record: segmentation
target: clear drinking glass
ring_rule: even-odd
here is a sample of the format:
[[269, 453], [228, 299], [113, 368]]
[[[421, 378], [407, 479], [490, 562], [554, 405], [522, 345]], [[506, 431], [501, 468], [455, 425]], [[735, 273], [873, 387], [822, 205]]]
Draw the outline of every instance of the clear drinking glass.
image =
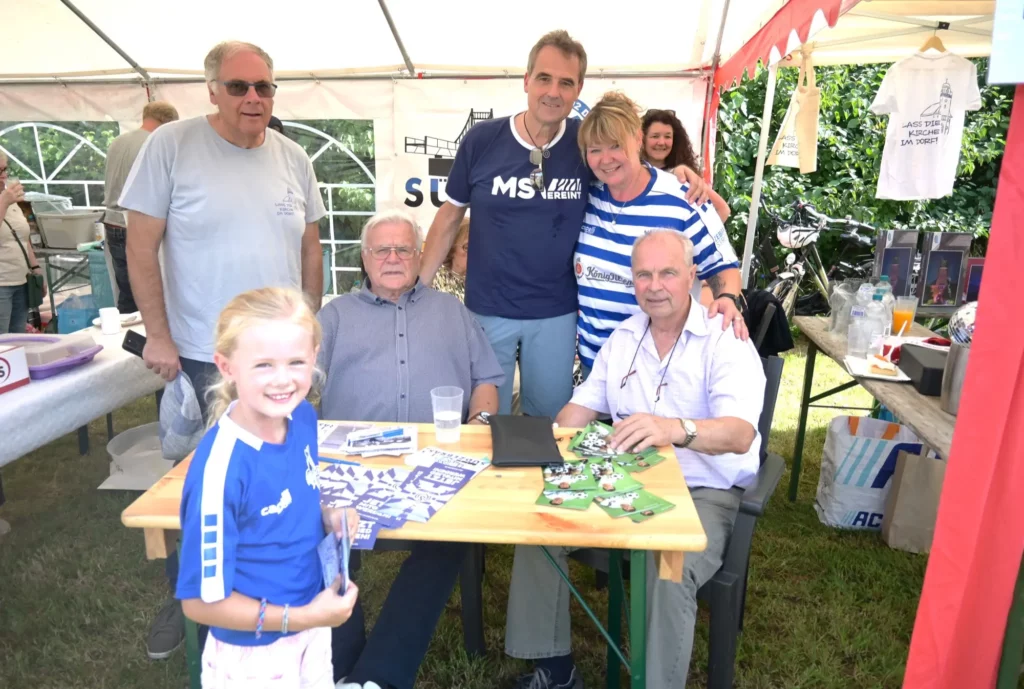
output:
[[464, 391], [460, 387], [450, 386], [443, 386], [431, 389], [431, 396], [436, 439], [438, 443], [446, 444], [459, 442], [461, 433], [462, 412]]

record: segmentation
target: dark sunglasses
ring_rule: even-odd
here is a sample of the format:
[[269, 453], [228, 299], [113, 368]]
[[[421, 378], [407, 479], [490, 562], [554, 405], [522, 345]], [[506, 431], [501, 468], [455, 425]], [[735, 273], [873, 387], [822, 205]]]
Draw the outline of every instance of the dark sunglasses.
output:
[[250, 82], [239, 80], [218, 81], [224, 86], [228, 95], [235, 97], [242, 97], [247, 95], [250, 87], [254, 87], [257, 95], [261, 98], [273, 98], [277, 89], [277, 85], [268, 81]]
[[676, 116], [676, 111], [669, 109], [654, 109], [647, 111], [646, 116], [656, 116], [664, 114], [670, 115], [674, 117]]

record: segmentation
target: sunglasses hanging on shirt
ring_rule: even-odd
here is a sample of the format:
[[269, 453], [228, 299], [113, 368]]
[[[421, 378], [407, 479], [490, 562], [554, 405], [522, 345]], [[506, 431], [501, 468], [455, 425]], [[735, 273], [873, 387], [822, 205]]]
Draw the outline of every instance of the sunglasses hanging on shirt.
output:
[[523, 118], [523, 127], [534, 146], [529, 155], [530, 163], [537, 167], [530, 174], [530, 183], [538, 190], [543, 190], [545, 186], [543, 166], [543, 161], [550, 157], [550, 152], [547, 147], [543, 148], [537, 145], [527, 125], [525, 112]]
[[[682, 329], [675, 341], [671, 350], [659, 383], [656, 389], [656, 393], [650, 413], [654, 415], [657, 407], [657, 403], [660, 401], [662, 388], [668, 385], [665, 381], [673, 356], [682, 335]], [[643, 342], [651, 327], [650, 318], [646, 327], [639, 341], [630, 364], [628, 371], [623, 377], [620, 383], [620, 390], [624, 389], [633, 375], [639, 375], [635, 367], [635, 363]], [[620, 420], [627, 418], [634, 412], [624, 413], [617, 412], [616, 415]]]

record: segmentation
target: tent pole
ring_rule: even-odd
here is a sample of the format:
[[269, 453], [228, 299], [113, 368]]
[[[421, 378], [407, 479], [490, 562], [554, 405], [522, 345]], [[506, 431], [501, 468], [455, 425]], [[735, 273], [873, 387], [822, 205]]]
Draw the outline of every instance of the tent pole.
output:
[[[720, 60], [720, 52], [730, 4], [730, 0], [725, 0], [711, 66], [710, 77], [705, 101], [702, 136], [700, 151], [703, 166], [706, 166], [705, 154], [708, 150], [708, 139], [710, 132], [711, 107], [713, 99], [715, 76]], [[715, 142], [711, 142], [712, 147]]]
[[69, 0], [59, 0], [71, 11], [123, 59], [139, 74], [141, 75], [148, 84], [151, 79], [150, 74], [126, 53], [94, 23]]
[[410, 76], [415, 75], [415, 68], [408, 54], [387, 6], [385, 0], [378, 0], [380, 7], [398, 47]]
[[767, 146], [776, 87], [778, 64], [769, 65], [767, 89], [761, 126], [755, 172], [744, 247], [741, 277], [744, 288], [749, 287], [749, 277], [754, 238], [756, 232]]

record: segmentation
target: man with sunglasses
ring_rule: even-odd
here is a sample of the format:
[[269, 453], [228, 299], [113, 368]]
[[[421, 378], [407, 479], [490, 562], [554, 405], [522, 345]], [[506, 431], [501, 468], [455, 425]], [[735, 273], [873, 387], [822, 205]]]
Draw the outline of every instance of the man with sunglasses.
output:
[[[170, 382], [182, 371], [193, 385], [202, 413], [206, 414], [206, 391], [216, 377], [213, 353], [215, 322], [221, 310], [233, 297], [246, 290], [274, 286], [301, 288], [315, 307], [321, 305], [323, 276], [318, 220], [327, 214], [309, 157], [300, 146], [267, 127], [274, 105], [273, 61], [257, 45], [227, 41], [212, 48], [204, 63], [210, 101], [217, 109], [215, 113], [163, 125], [148, 137], [125, 183], [118, 205], [127, 210], [126, 254], [132, 291], [148, 331], [143, 356], [146, 365]], [[185, 637], [180, 603], [171, 598], [154, 620], [147, 645], [150, 659], [167, 658]], [[171, 556], [166, 565], [173, 592], [177, 575], [177, 557]]]
[[[646, 670], [649, 685], [661, 689], [684, 689], [692, 649], [697, 591], [721, 566], [743, 491], [754, 479], [760, 464], [760, 438], [757, 429], [766, 385], [761, 361], [751, 342], [739, 339], [732, 328], [722, 329], [723, 314], [714, 316], [689, 294], [696, 274], [692, 241], [674, 230], [658, 229], [637, 240], [632, 249], [632, 274], [641, 313], [631, 316], [614, 331], [597, 356], [591, 373], [555, 419], [560, 426], [582, 427], [601, 416], [612, 416], [615, 428], [607, 441], [616, 452], [640, 452], [649, 447], [672, 445], [708, 540], [704, 552], [686, 554], [682, 583], [658, 579], [652, 555], [648, 564], [648, 618]], [[507, 613], [506, 653], [516, 658], [535, 659], [537, 668], [516, 686], [534, 689], [583, 689], [570, 652], [569, 589], [538, 547], [516, 547]], [[568, 548], [548, 548], [563, 571], [567, 571]]]
[[[436, 291], [419, 281], [421, 236], [412, 217], [402, 211], [385, 211], [368, 220], [361, 235], [363, 265], [368, 278], [359, 292], [341, 296], [327, 303], [318, 315], [324, 335], [317, 365], [326, 375], [321, 404], [321, 418], [406, 423], [430, 423], [433, 419], [431, 388], [453, 385], [463, 389], [463, 422], [482, 423], [482, 413], [495, 413], [498, 406], [497, 388], [505, 377], [479, 324], [456, 297]], [[416, 542], [399, 571], [369, 638], [365, 636], [363, 610], [359, 602], [349, 621], [333, 631], [334, 668], [340, 689], [411, 689], [432, 636], [469, 549], [465, 544]]]
[[[554, 416], [571, 395], [576, 338], [577, 288], [572, 266], [573, 253], [583, 221], [591, 172], [576, 146], [579, 121], [568, 118], [581, 91], [588, 61], [584, 47], [563, 31], [553, 31], [543, 36], [530, 51], [523, 88], [528, 97], [527, 110], [514, 116], [481, 122], [470, 129], [461, 143], [446, 184], [447, 201], [439, 210], [428, 233], [420, 278], [429, 285], [447, 255], [469, 206], [473, 206], [466, 286], [466, 304], [484, 328], [507, 377], [499, 392], [501, 414], [511, 412], [513, 377], [517, 359], [520, 367], [522, 412], [527, 415]], [[693, 174], [694, 196], [701, 196], [705, 185]], [[683, 170], [680, 179], [689, 179]]]

